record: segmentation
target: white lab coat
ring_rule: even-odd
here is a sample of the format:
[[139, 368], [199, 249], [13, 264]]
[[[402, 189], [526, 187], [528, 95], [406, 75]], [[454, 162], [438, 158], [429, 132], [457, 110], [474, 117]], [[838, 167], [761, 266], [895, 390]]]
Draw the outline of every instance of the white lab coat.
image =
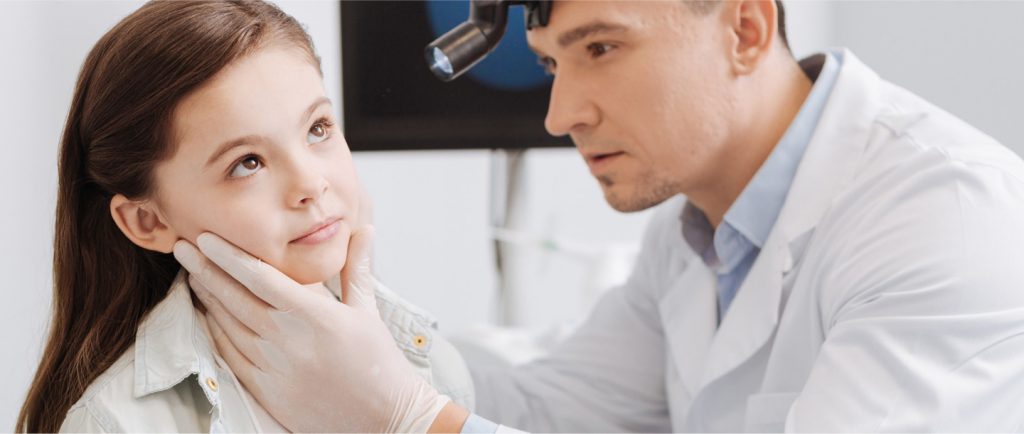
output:
[[548, 357], [507, 372], [473, 371], [480, 415], [515, 428], [538, 431], [1014, 431], [1024, 430], [1024, 164], [1016, 155], [977, 130], [901, 88], [884, 81], [846, 50], [835, 52], [844, 58], [841, 72], [774, 228], [721, 324], [716, 330], [715, 278], [681, 236], [682, 197], [662, 205], [647, 229], [638, 263], [627, 283], [608, 292], [578, 331]]

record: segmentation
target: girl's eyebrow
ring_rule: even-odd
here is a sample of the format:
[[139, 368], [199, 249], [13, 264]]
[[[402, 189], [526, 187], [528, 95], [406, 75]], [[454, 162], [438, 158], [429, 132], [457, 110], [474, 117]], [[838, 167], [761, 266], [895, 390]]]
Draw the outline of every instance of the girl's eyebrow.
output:
[[245, 136], [230, 140], [218, 146], [215, 152], [211, 156], [204, 167], [208, 167], [230, 150], [236, 147], [243, 145], [247, 143], [263, 141], [265, 139], [261, 136], [255, 135], [247, 135]]
[[305, 127], [305, 125], [312, 116], [316, 109], [325, 104], [331, 105], [331, 100], [325, 96], [321, 96], [314, 101], [309, 107], [304, 114], [299, 123], [299, 128]]
[[[265, 140], [262, 136], [254, 135], [248, 135], [227, 141], [218, 146], [205, 165], [206, 168], [211, 165], [223, 155], [235, 147], [243, 145], [247, 143], [264, 141]], [[311, 118], [316, 109], [325, 104], [331, 104], [331, 100], [325, 96], [321, 96], [314, 101], [307, 109], [304, 114], [300, 119], [299, 126], [300, 128], [304, 127], [306, 122]]]

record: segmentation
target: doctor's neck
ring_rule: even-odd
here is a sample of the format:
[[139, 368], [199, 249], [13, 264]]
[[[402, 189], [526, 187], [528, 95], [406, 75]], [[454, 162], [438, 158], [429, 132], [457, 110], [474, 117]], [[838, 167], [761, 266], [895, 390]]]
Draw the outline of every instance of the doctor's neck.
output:
[[737, 84], [737, 101], [729, 140], [715, 165], [720, 169], [711, 181], [695, 190], [683, 192], [696, 207], [703, 211], [713, 227], [717, 229], [727, 211], [737, 199], [769, 156], [799, 112], [810, 91], [813, 84], [786, 48], [779, 47], [765, 57], [755, 72], [740, 78]]

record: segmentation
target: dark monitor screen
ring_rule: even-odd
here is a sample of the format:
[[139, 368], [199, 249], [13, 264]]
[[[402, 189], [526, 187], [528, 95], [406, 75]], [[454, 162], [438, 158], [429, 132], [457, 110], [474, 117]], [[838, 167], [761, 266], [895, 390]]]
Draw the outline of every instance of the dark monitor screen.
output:
[[442, 82], [431, 73], [424, 58], [424, 48], [428, 43], [466, 19], [469, 11], [469, 0], [429, 0], [425, 1], [342, 1], [341, 6], [344, 129], [352, 150], [483, 149], [573, 146], [569, 138], [555, 138], [545, 132], [543, 122], [547, 108], [551, 79], [537, 63], [536, 56], [527, 49], [522, 7], [510, 7], [507, 33], [498, 47], [485, 59], [453, 82]]

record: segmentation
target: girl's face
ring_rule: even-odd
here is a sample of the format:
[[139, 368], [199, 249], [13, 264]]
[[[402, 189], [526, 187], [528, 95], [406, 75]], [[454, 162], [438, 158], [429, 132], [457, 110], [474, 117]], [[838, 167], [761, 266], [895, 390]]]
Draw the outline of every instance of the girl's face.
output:
[[320, 282], [339, 272], [345, 262], [348, 243], [359, 208], [359, 189], [349, 149], [334, 118], [332, 105], [325, 93], [318, 71], [300, 50], [274, 47], [262, 49], [231, 64], [180, 103], [173, 117], [174, 154], [155, 168], [156, 191], [151, 201], [161, 219], [177, 236], [195, 244], [198, 234], [212, 232], [304, 284]]

